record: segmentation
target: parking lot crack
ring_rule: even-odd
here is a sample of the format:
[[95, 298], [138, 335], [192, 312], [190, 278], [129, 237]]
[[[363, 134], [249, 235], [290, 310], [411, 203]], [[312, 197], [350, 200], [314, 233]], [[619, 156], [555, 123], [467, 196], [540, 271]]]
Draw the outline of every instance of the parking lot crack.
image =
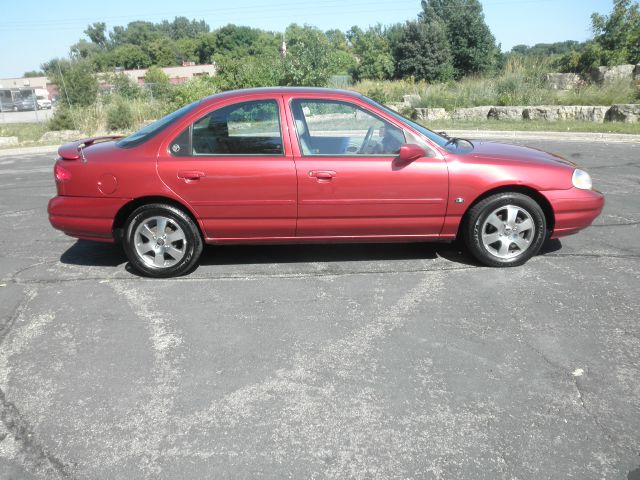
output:
[[20, 413], [18, 409], [12, 402], [8, 401], [2, 388], [0, 388], [0, 419], [8, 432], [5, 436], [10, 434], [21, 448], [22, 453], [26, 457], [26, 461], [33, 470], [39, 474], [43, 474], [45, 478], [51, 479], [55, 478], [72, 479], [71, 468], [56, 457], [44, 447], [36, 441], [36, 435], [32, 428]]

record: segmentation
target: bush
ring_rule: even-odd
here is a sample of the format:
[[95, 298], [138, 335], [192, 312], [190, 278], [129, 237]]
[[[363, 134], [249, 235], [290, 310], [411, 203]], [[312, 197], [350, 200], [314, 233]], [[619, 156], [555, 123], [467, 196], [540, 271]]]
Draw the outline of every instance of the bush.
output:
[[174, 86], [169, 94], [170, 98], [165, 110], [168, 113], [188, 104], [194, 102], [212, 94], [217, 93], [218, 89], [216, 85], [216, 80], [210, 77], [195, 77], [187, 82]]
[[123, 101], [117, 101], [107, 110], [107, 130], [127, 130], [132, 128], [134, 122], [133, 115], [131, 108], [128, 104]]
[[389, 102], [389, 98], [385, 90], [382, 86], [376, 85], [375, 86], [367, 90], [365, 95], [379, 103], [383, 104]]
[[74, 121], [73, 114], [70, 108], [67, 105], [61, 104], [55, 110], [53, 115], [48, 123], [48, 129], [53, 131], [68, 130], [74, 130], [77, 128]]

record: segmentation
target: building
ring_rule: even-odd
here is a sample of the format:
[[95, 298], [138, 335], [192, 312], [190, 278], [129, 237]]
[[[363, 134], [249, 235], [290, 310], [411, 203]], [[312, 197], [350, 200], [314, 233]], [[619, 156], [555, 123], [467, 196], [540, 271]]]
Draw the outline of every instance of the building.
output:
[[[214, 64], [204, 65], [196, 65], [192, 62], [184, 62], [182, 66], [168, 67], [160, 68], [168, 76], [171, 83], [176, 84], [184, 83], [192, 78], [200, 76], [214, 76], [216, 73], [216, 68]], [[28, 77], [0, 79], [0, 89], [16, 89], [26, 87], [47, 89], [51, 100], [59, 95], [59, 90], [57, 85], [49, 81], [47, 77]], [[144, 85], [144, 79], [147, 69], [136, 69], [132, 70], [118, 70], [140, 85]], [[101, 88], [108, 88], [110, 87], [106, 82], [101, 81]]]
[[[202, 65], [196, 65], [192, 62], [183, 62], [183, 66], [167, 67], [160, 68], [169, 78], [169, 81], [173, 84], [179, 84], [184, 83], [195, 77], [202, 76], [215, 76], [216, 72], [216, 66], [212, 64]], [[123, 73], [140, 85], [144, 85], [144, 77], [148, 69], [135, 69], [133, 70], [121, 70], [121, 73]]]
[[36, 89], [46, 89], [49, 93], [50, 100], [58, 95], [58, 86], [48, 81], [48, 77], [42, 76], [38, 77], [30, 77], [12, 78], [0, 79], [0, 89], [19, 89], [27, 87]]

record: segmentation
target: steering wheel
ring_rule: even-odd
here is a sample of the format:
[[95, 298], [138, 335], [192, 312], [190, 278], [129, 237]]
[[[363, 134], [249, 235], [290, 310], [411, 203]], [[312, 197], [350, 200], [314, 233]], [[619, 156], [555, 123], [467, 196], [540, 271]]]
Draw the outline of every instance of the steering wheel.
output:
[[366, 153], [365, 151], [369, 144], [373, 134], [374, 128], [372, 125], [369, 129], [368, 129], [361, 147], [358, 153], [363, 154], [361, 153]]

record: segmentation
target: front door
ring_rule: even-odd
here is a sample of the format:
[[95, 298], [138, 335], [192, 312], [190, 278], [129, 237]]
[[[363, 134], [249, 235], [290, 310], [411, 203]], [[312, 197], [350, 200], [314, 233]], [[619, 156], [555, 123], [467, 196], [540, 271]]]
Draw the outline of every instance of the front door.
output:
[[291, 152], [287, 152], [283, 141], [280, 118], [284, 118], [281, 99], [277, 98], [246, 101], [217, 108], [193, 123], [169, 144], [169, 152], [161, 155], [158, 163], [159, 173], [165, 183], [191, 206], [202, 221], [206, 238], [221, 240], [252, 238], [295, 237], [297, 187], [295, 166]]
[[297, 235], [307, 237], [417, 236], [438, 237], [443, 224], [448, 192], [448, 173], [445, 161], [440, 158], [421, 158], [405, 166], [399, 166], [396, 160], [400, 146], [406, 142], [404, 131], [362, 107], [346, 100], [294, 99], [289, 102], [301, 154], [295, 158], [298, 182], [298, 212]]

